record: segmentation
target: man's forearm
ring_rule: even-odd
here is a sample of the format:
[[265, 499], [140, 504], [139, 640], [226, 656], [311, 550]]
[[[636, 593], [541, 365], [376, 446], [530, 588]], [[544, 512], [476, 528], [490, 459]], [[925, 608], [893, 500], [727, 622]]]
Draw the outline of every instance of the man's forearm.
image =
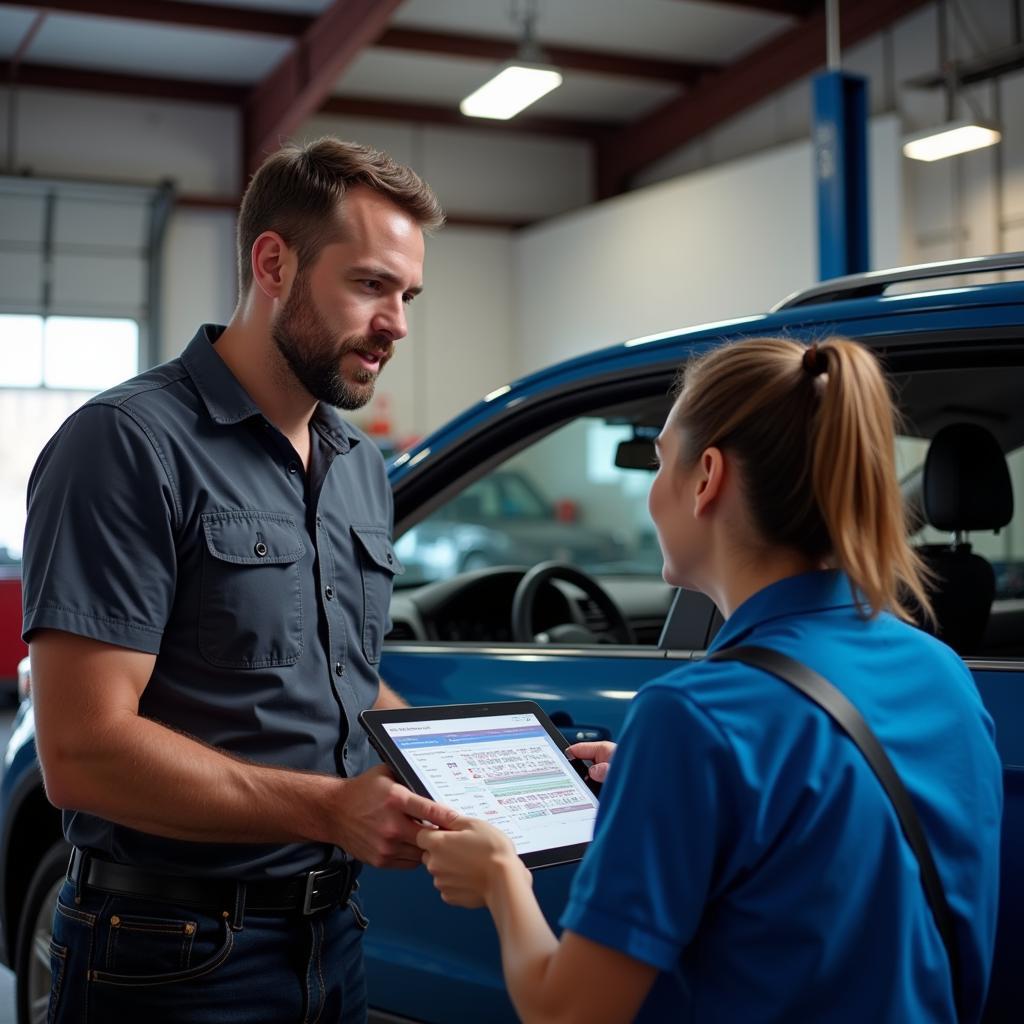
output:
[[54, 803], [92, 814], [141, 831], [172, 838], [211, 842], [331, 842], [330, 823], [347, 781], [332, 777], [274, 768], [242, 761], [148, 719], [125, 712], [98, 734], [93, 734], [81, 749], [49, 752], [49, 757], [63, 758], [59, 777], [76, 780], [59, 791], [47, 789]]
[[376, 700], [373, 706], [375, 710], [399, 709], [409, 707], [408, 703], [398, 694], [382, 679], [379, 680], [379, 692]]

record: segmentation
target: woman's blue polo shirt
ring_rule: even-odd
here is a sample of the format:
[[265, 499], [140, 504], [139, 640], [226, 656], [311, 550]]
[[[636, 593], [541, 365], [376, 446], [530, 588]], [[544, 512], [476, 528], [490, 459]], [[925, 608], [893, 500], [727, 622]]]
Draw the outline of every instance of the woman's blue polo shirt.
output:
[[[562, 926], [661, 970], [638, 1019], [651, 1021], [934, 1022], [955, 1020], [948, 958], [925, 898], [915, 857], [903, 836], [891, 803], [859, 751], [819, 708], [780, 679], [739, 663], [702, 661], [683, 666], [644, 686], [634, 700], [604, 789], [593, 842], [577, 874]], [[846, 694], [877, 735], [914, 800], [956, 920], [967, 1019], [980, 1018], [991, 964], [997, 908], [1001, 773], [991, 724], [967, 667], [946, 645], [886, 613], [867, 620], [855, 605], [848, 578], [836, 572], [817, 572], [781, 580], [744, 601], [718, 634], [712, 650], [747, 643], [776, 649], [810, 665]]]

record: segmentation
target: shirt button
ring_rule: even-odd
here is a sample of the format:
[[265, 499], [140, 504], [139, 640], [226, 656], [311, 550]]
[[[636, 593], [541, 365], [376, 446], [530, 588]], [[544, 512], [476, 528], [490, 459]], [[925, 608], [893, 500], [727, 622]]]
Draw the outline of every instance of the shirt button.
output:
[[334, 591], [332, 586], [328, 585], [325, 589], [325, 595], [328, 600], [332, 599], [334, 595]]
[[335, 663], [334, 669], [337, 676], [343, 675], [344, 671], [344, 666], [342, 662], [339, 661]]
[[349, 754], [349, 749], [346, 744], [343, 748], [342, 755], [344, 760], [348, 760]]
[[393, 562], [393, 557], [391, 553], [386, 554], [387, 563], [392, 564]]
[[316, 523], [318, 527], [322, 525], [322, 519], [320, 515], [316, 515]]
[[290, 474], [296, 474], [298, 471], [298, 467], [297, 463], [291, 462], [293, 463], [289, 463], [287, 469]]
[[254, 552], [257, 556], [262, 558], [267, 555], [268, 549], [264, 542], [258, 542], [254, 547]]

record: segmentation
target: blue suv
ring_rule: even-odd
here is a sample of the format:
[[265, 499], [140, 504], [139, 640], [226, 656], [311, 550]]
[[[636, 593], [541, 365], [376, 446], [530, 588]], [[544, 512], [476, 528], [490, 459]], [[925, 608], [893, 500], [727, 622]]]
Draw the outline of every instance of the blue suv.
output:
[[[666, 415], [675, 372], [691, 353], [755, 335], [784, 335], [808, 342], [837, 334], [857, 339], [880, 354], [905, 421], [896, 450], [915, 542], [938, 574], [940, 634], [965, 657], [995, 723], [1005, 782], [1001, 894], [996, 956], [986, 1021], [1019, 1020], [1024, 1000], [1024, 615], [1024, 511], [970, 534], [933, 529], [920, 479], [931, 439], [942, 428], [986, 431], [1004, 455], [982, 471], [943, 486], [973, 489], [978, 504], [1024, 476], [1024, 253], [839, 278], [790, 297], [765, 314], [632, 340], [545, 369], [498, 390], [390, 464], [398, 549], [418, 552], [415, 571], [397, 575], [381, 675], [414, 705], [530, 698], [541, 703], [568, 739], [616, 738], [633, 693], [676, 661], [700, 658], [721, 622], [712, 604], [700, 594], [672, 591], [661, 579], [657, 545], [645, 510], [655, 436]], [[442, 904], [426, 874], [365, 870], [361, 884], [371, 925], [365, 937], [372, 1020], [399, 1022], [513, 1021], [516, 1017], [504, 993], [497, 945], [487, 913], [457, 910]], [[49, 989], [47, 944], [54, 893], [68, 859], [56, 813], [42, 794], [30, 699], [21, 705], [8, 748], [0, 796], [0, 934], [18, 978], [19, 1022], [35, 1021]], [[505, 563], [468, 567], [452, 522], [467, 523], [466, 502], [511, 479], [553, 498], [524, 545], [514, 516], [491, 515], [489, 551], [502, 551]], [[573, 866], [537, 871], [534, 889], [552, 923], [565, 904]]]

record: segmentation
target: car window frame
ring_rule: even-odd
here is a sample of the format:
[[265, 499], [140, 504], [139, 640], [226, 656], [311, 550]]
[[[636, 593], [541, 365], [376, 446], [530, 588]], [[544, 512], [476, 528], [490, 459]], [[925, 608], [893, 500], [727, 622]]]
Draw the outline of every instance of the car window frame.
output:
[[[438, 462], [424, 463], [395, 483], [395, 538], [416, 525], [465, 487], [573, 419], [626, 402], [657, 395], [659, 383], [667, 395], [684, 360], [697, 352], [761, 333], [745, 331], [728, 337], [687, 339], [688, 345], [631, 368], [616, 367], [531, 394], [477, 425], [448, 450], [439, 452]], [[909, 334], [888, 332], [876, 334], [843, 331], [842, 324], [808, 322], [791, 326], [785, 333], [794, 340], [815, 340], [827, 333], [839, 333], [869, 347], [879, 359], [887, 376], [963, 366], [1002, 365], [1024, 365], [1024, 333], [1021, 328], [949, 328]], [[590, 657], [640, 657], [690, 659], [703, 656], [721, 623], [706, 608], [698, 612], [675, 594], [657, 645], [627, 646], [600, 644], [574, 646], [489, 642], [479, 643], [405, 639], [385, 642], [385, 651], [430, 650], [436, 653], [530, 655], [542, 650], [545, 656]], [[963, 659], [972, 670], [1024, 672], [1024, 658], [990, 658], [970, 656]], [[679, 646], [679, 642], [695, 644], [703, 630], [703, 646]], [[678, 621], [681, 616], [695, 615], [694, 621]]]

